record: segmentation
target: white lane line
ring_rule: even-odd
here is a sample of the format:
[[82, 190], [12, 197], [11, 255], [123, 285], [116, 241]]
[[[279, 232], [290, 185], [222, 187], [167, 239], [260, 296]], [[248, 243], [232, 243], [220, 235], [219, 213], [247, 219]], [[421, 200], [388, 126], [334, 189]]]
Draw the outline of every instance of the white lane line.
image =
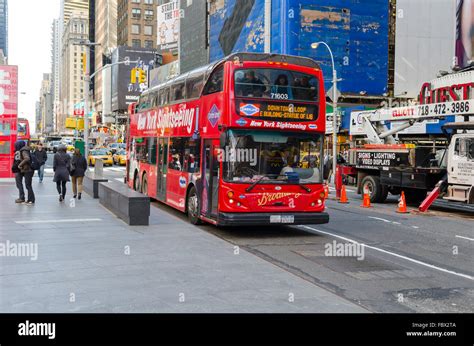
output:
[[369, 216], [368, 218], [382, 221], [388, 223], [392, 223], [390, 222], [392, 221], [388, 220], [381, 218], [377, 217], [373, 217]]
[[415, 229], [419, 229], [419, 227], [417, 226], [410, 226]]
[[401, 223], [393, 221], [391, 222], [394, 224], [401, 225]]
[[[346, 192], [357, 192], [354, 190], [350, 189], [346, 188]], [[331, 187], [329, 187], [329, 191], [336, 191], [335, 188]]]
[[474, 239], [472, 238], [465, 237], [457, 235], [454, 237], [464, 239], [472, 241], [474, 241]]
[[92, 222], [101, 221], [103, 220], [99, 218], [96, 218], [92, 219], [69, 219], [41, 220], [33, 220], [19, 221], [15, 221], [15, 223], [20, 224], [25, 224], [44, 223], [59, 223], [78, 222]]
[[424, 262], [405, 256], [389, 251], [362, 243], [356, 241], [339, 235], [328, 232], [323, 231], [307, 226], [300, 226], [302, 227], [311, 230], [334, 237], [356, 244], [387, 254], [409, 261], [429, 268], [461, 277], [474, 281], [474, 277], [469, 275], [460, 273], [443, 268]]
[[123, 183], [124, 179], [123, 181], [123, 178], [115, 178], [115, 180]]

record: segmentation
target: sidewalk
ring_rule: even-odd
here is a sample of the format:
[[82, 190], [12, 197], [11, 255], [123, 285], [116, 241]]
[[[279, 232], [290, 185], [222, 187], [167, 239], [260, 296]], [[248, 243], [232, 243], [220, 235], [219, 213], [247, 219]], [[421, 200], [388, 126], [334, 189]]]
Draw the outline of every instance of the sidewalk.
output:
[[0, 312], [263, 312], [367, 312], [362, 308], [240, 249], [239, 255], [234, 254], [234, 246], [152, 206], [149, 227], [130, 227], [101, 206], [98, 202], [85, 193], [82, 200], [71, 205], [72, 190], [69, 182], [66, 202], [60, 204], [52, 178], [48, 176], [41, 185], [36, 177], [32, 183], [36, 194], [36, 206], [18, 205], [13, 202], [18, 197], [14, 181], [0, 180], [0, 245], [17, 246], [21, 243], [32, 243], [31, 252], [37, 243], [37, 258], [12, 256], [12, 252], [0, 258]]

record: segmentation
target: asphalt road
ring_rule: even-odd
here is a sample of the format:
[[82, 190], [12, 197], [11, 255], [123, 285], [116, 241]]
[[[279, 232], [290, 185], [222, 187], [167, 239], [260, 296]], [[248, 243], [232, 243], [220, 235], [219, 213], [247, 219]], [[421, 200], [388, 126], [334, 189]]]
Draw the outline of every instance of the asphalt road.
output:
[[[392, 195], [386, 204], [373, 204], [373, 209], [360, 208], [361, 200], [349, 187], [348, 192], [349, 204], [338, 204], [332, 191], [327, 202], [327, 210], [330, 215], [330, 223], [323, 225], [268, 227], [222, 228], [204, 224], [200, 228], [315, 284], [339, 295], [373, 312], [474, 312], [474, 216], [461, 213], [431, 211], [425, 214], [418, 213], [413, 207], [410, 214], [396, 214], [397, 200]], [[325, 249], [335, 241], [339, 244], [354, 243], [363, 244], [363, 257], [326, 256]], [[117, 180], [123, 179], [124, 169], [118, 167], [104, 168], [105, 175]], [[166, 211], [185, 220], [185, 215], [161, 203], [153, 202], [153, 206]]]

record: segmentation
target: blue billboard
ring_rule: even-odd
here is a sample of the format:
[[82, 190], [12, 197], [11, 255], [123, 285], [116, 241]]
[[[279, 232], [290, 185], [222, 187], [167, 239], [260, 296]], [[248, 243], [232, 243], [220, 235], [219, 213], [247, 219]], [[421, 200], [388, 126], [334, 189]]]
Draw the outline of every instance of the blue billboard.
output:
[[[289, 54], [313, 58], [320, 63], [326, 78], [326, 89], [331, 88], [331, 60], [327, 49], [322, 46], [317, 49], [310, 48], [313, 42], [324, 41], [330, 46], [334, 54], [336, 69], [340, 79], [338, 89], [344, 94], [358, 94], [380, 96], [388, 91], [388, 52], [389, 0], [300, 0], [272, 0], [271, 26], [271, 49], [273, 53]], [[264, 15], [265, 9], [264, 0], [224, 0], [212, 2], [210, 18], [210, 60], [214, 61], [234, 52], [264, 52]]]

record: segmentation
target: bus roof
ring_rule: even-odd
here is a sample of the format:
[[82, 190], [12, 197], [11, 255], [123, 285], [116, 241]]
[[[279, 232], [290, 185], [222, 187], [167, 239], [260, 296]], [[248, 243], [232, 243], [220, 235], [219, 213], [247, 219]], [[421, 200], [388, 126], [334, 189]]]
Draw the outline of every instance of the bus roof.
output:
[[234, 53], [214, 62], [189, 71], [174, 77], [158, 85], [156, 85], [144, 91], [142, 95], [145, 95], [154, 91], [166, 84], [170, 84], [174, 81], [179, 80], [184, 80], [189, 76], [205, 73], [207, 78], [216, 67], [227, 61], [234, 61], [237, 59], [241, 62], [251, 61], [262, 62], [278, 62], [291, 64], [320, 69], [320, 65], [312, 59], [304, 57], [295, 56], [270, 53], [253, 53], [241, 52], [239, 53]]

